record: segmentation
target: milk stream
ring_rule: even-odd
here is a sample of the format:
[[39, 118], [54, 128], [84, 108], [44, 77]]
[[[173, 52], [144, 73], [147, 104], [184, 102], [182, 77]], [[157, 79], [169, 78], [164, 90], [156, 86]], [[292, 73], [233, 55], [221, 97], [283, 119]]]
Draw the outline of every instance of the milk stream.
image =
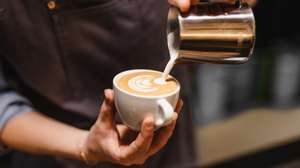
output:
[[174, 48], [173, 46], [175, 38], [174, 40], [174, 33], [169, 33], [167, 39], [168, 37], [168, 47], [170, 55], [170, 58], [165, 68], [163, 74], [162, 72], [162, 77], [161, 77], [163, 82], [165, 82], [165, 81], [175, 64], [176, 60], [178, 57], [178, 53]]
[[173, 59], [171, 57], [167, 64], [162, 74], [162, 77], [161, 77], [163, 80], [164, 82], [166, 80], [168, 76], [175, 64], [176, 59]]

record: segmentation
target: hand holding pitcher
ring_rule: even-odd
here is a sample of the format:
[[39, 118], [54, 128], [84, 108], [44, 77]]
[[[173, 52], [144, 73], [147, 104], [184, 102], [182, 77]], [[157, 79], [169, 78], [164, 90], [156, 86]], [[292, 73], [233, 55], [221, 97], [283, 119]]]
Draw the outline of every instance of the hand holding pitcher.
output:
[[168, 26], [167, 30], [168, 36], [168, 45], [171, 57], [176, 58], [176, 63], [187, 63], [191, 62], [206, 63], [233, 64], [244, 63], [248, 61], [253, 52], [255, 41], [255, 20], [253, 12], [251, 8], [241, 0], [234, 4], [202, 2], [192, 6], [188, 12], [182, 13], [175, 7], [170, 8], [168, 16]]
[[[169, 3], [173, 5], [178, 7], [183, 12], [187, 12], [189, 9], [191, 5], [195, 5], [196, 4], [200, 1], [200, 2], [204, 1], [208, 2], [207, 1], [214, 3], [226, 3], [233, 4], [237, 1], [235, 0], [168, 0]], [[248, 5], [253, 6], [256, 4], [256, 0], [242, 0], [243, 3], [247, 3]]]

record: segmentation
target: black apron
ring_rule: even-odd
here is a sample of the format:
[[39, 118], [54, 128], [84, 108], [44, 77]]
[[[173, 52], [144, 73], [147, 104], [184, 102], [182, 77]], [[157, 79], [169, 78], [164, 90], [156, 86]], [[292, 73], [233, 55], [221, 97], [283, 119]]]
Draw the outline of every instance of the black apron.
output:
[[[162, 70], [168, 59], [168, 52], [166, 44], [166, 20], [168, 7], [167, 0], [34, 0], [0, 0], [0, 31], [1, 57], [5, 62], [5, 71], [6, 77], [12, 87], [25, 96], [30, 99], [36, 109], [49, 116], [74, 126], [87, 129], [95, 122], [102, 99], [103, 89], [112, 87], [112, 79], [118, 73], [125, 70], [140, 68]], [[185, 101], [185, 109], [180, 118], [173, 136], [165, 148], [146, 162], [142, 167], [160, 168], [167, 167], [188, 167], [196, 164], [192, 130], [192, 125], [187, 95], [190, 88], [188, 75], [190, 70], [185, 66], [178, 66], [173, 74], [181, 83], [183, 89], [182, 96]], [[44, 167], [70, 168], [85, 167], [82, 163], [57, 157], [37, 156], [18, 152], [14, 152], [12, 159], [12, 168], [37, 168]], [[108, 163], [101, 163], [96, 167], [121, 167]]]

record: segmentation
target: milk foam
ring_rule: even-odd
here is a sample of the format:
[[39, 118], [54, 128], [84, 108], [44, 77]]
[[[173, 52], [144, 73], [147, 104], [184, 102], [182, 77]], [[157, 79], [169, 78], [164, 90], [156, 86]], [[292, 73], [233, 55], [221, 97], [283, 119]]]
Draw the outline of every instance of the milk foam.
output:
[[162, 85], [166, 85], [167, 83], [165, 79], [161, 77], [159, 78], [157, 78], [153, 81], [157, 84]]
[[133, 90], [140, 92], [145, 92], [145, 93], [149, 92], [153, 92], [159, 89], [153, 84], [153, 76], [149, 75], [139, 75], [141, 76], [137, 76], [132, 78], [128, 81], [128, 86]]
[[149, 96], [154, 96], [166, 94], [170, 93], [176, 90], [179, 86], [177, 82], [173, 77], [169, 76], [168, 76], [167, 80], [162, 79], [161, 76], [161, 72], [149, 70], [144, 70], [138, 71], [134, 70], [136, 71], [128, 72], [117, 80], [117, 86], [126, 91], [127, 92], [138, 95]]

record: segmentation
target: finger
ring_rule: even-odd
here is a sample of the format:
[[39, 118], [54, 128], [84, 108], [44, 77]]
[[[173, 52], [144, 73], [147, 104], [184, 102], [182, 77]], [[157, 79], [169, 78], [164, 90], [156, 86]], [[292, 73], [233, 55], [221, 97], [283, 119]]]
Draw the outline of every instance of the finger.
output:
[[[198, 4], [199, 2], [199, 0], [191, 0], [191, 4], [194, 5]], [[202, 0], [200, 0], [200, 1], [201, 1]]]
[[149, 149], [152, 142], [153, 137], [154, 133], [154, 121], [153, 117], [147, 117], [143, 122], [142, 126], [141, 131], [138, 136], [135, 142], [135, 146], [136, 144], [138, 148], [139, 146], [141, 150], [142, 151], [146, 153]]
[[242, 0], [243, 3], [246, 3], [251, 6], [255, 6], [257, 2], [257, 0]]
[[108, 89], [104, 90], [104, 100], [100, 109], [100, 120], [105, 123], [112, 123], [113, 119], [113, 91], [111, 89]]
[[177, 119], [178, 117], [177, 113], [174, 113], [173, 120], [173, 122], [172, 122], [167, 126], [158, 131], [157, 135], [156, 135], [150, 148], [148, 153], [149, 155], [150, 156], [156, 153], [164, 146], [165, 146], [168, 141], [168, 140], [171, 136], [175, 128]]
[[189, 9], [191, 4], [190, 0], [169, 0], [169, 3], [175, 6], [179, 7], [179, 9], [183, 12], [187, 12]]
[[182, 99], [180, 99], [177, 103], [175, 108], [175, 112], [178, 114], [180, 114], [181, 110], [183, 106], [183, 104], [184, 104]]
[[176, 0], [168, 0], [169, 4], [176, 6], [177, 6]]
[[141, 131], [138, 135], [136, 139], [128, 146], [124, 148], [123, 153], [126, 156], [132, 156], [135, 154], [142, 153], [146, 154], [148, 151], [151, 145], [153, 137], [154, 131], [154, 121], [152, 117], [148, 117], [143, 121]]
[[106, 100], [108, 104], [112, 106], [113, 105], [114, 93], [112, 89], [106, 89], [104, 90], [105, 102]]

